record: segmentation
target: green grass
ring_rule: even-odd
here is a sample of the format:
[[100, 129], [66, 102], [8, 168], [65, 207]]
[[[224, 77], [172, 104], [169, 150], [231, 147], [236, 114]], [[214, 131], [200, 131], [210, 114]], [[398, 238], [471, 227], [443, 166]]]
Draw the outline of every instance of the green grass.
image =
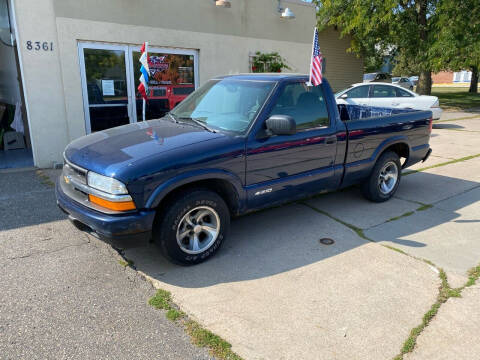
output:
[[[480, 118], [480, 114], [476, 114], [476, 115], [464, 117], [450, 119], [444, 120], [433, 120], [434, 124], [448, 122], [458, 121], [463, 120], [467, 120], [476, 119]], [[469, 131], [467, 130], [462, 130], [465, 131]], [[446, 128], [449, 130], [452, 130], [450, 129]]]
[[414, 211], [410, 211], [408, 212], [407, 212], [401, 215], [394, 217], [391, 218], [386, 221], [386, 222], [390, 222], [398, 220], [402, 218], [410, 216], [414, 214]]
[[177, 321], [179, 319], [184, 317], [185, 315], [185, 313], [176, 309], [171, 309], [167, 311], [166, 316], [169, 320], [173, 321]]
[[134, 264], [135, 263], [131, 260], [127, 259], [123, 260], [118, 260], [118, 262], [121, 266], [125, 267], [129, 266], [132, 267]]
[[415, 170], [411, 170], [406, 172], [402, 174], [402, 176], [406, 176], [411, 174], [420, 172], [426, 170], [439, 167], [464, 161], [473, 159], [479, 157], [480, 157], [480, 154], [474, 154], [476, 155], [472, 155], [457, 159], [456, 159], [441, 163], [426, 167]]
[[384, 246], [384, 247], [397, 252], [404, 255], [411, 257], [411, 255], [402, 250], [392, 246], [385, 244], [379, 244], [383, 246]]
[[39, 178], [42, 184], [47, 186], [54, 187], [55, 187], [55, 183], [51, 181], [50, 177], [47, 175], [41, 170], [37, 170], [36, 173], [36, 174]]
[[230, 360], [240, 360], [242, 359], [231, 350], [231, 344], [230, 344], [218, 336], [207, 330], [203, 328], [197, 323], [193, 321], [189, 321], [185, 324], [187, 332], [192, 338], [195, 344], [200, 347], [205, 347], [209, 348], [211, 352], [216, 358]]
[[433, 205], [429, 204], [422, 204], [418, 209], [417, 207], [416, 211], [424, 211], [429, 209], [433, 207]]
[[477, 266], [469, 270], [468, 274], [469, 276], [469, 278], [467, 282], [460, 290], [462, 290], [466, 287], [473, 286], [480, 277], [480, 265]]
[[194, 344], [200, 347], [208, 348], [210, 352], [215, 358], [225, 360], [241, 360], [243, 359], [231, 350], [232, 345], [217, 335], [206, 329], [196, 322], [192, 320], [188, 320], [185, 313], [179, 309], [172, 301], [171, 293], [165, 290], [159, 289], [153, 297], [149, 299], [148, 303], [155, 308], [166, 310], [166, 315], [167, 319], [180, 324], [184, 327], [186, 331], [191, 337]]
[[343, 221], [324, 211], [316, 208], [312, 206], [305, 202], [302, 202], [302, 204], [310, 208], [315, 211], [324, 215], [338, 222], [354, 231], [358, 236], [365, 240], [373, 242], [373, 241], [364, 234], [364, 230], [353, 225]]
[[468, 88], [456, 87], [432, 87], [432, 95], [439, 97], [440, 106], [444, 109], [460, 110], [464, 110], [472, 108], [476, 108], [480, 107], [480, 93], [469, 93]]
[[451, 297], [460, 297], [461, 295], [459, 289], [453, 289], [449, 286], [446, 274], [442, 269], [439, 269], [439, 276], [441, 280], [441, 284], [439, 290], [436, 301], [424, 315], [420, 324], [412, 329], [407, 339], [403, 344], [400, 353], [393, 360], [401, 360], [405, 354], [413, 351], [417, 342], [418, 337], [435, 316], [443, 303], [444, 303]]
[[149, 304], [154, 307], [158, 309], [168, 310], [167, 311], [172, 309], [171, 302], [171, 293], [167, 291], [160, 289], [159, 289], [155, 295], [149, 300]]

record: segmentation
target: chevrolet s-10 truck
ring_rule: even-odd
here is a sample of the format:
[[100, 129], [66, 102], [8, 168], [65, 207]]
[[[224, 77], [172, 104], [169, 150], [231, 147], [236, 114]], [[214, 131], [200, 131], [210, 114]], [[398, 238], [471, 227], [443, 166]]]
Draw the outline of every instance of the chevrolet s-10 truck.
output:
[[359, 183], [366, 198], [375, 202], [383, 202], [392, 197], [399, 185], [402, 169], [428, 158], [431, 152], [429, 141], [432, 128], [432, 111], [421, 111], [337, 105], [327, 79], [320, 86], [309, 86], [307, 76], [287, 74], [248, 74], [219, 77], [211, 80], [194, 92], [163, 118], [121, 126], [82, 137], [69, 144], [65, 150], [63, 171], [56, 185], [57, 204], [77, 226], [105, 239], [128, 237], [153, 239], [167, 258], [177, 263], [194, 264], [206, 260], [217, 251], [227, 235], [231, 217], [326, 191], [332, 191]]

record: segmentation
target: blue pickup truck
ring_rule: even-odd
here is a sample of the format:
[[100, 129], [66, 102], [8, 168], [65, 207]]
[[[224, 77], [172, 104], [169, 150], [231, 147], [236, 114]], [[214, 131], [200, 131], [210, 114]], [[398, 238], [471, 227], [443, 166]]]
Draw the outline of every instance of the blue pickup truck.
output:
[[166, 257], [177, 263], [194, 264], [206, 260], [216, 252], [228, 233], [231, 217], [274, 205], [310, 196], [319, 192], [332, 191], [359, 183], [366, 198], [375, 202], [385, 201], [392, 197], [400, 183], [401, 169], [428, 158], [431, 152], [429, 142], [432, 126], [432, 113], [428, 111], [400, 110], [342, 105], [337, 105], [329, 84], [325, 78], [321, 86], [309, 86], [307, 76], [282, 74], [250, 74], [220, 77], [210, 80], [161, 119], [135, 123], [102, 131], [77, 139], [67, 146], [64, 154], [65, 164], [56, 186], [57, 203], [77, 226], [106, 239], [128, 237], [153, 239]]

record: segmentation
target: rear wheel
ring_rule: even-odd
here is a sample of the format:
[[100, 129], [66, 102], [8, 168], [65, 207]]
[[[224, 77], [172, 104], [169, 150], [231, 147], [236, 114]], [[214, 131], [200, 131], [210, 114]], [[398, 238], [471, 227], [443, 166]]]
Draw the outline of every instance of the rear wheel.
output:
[[228, 208], [224, 201], [217, 193], [207, 190], [198, 190], [194, 189], [181, 194], [164, 210], [162, 218], [156, 221], [153, 231], [154, 242], [159, 245], [160, 249], [165, 256], [172, 261], [184, 264], [196, 264], [206, 260], [216, 252], [222, 243], [229, 229], [230, 221], [230, 216]]
[[362, 191], [365, 197], [370, 200], [376, 202], [382, 202], [386, 201], [392, 197], [396, 191], [399, 185], [401, 176], [401, 166], [399, 156], [393, 152], [387, 152], [382, 154], [375, 165], [370, 176], [362, 186]]

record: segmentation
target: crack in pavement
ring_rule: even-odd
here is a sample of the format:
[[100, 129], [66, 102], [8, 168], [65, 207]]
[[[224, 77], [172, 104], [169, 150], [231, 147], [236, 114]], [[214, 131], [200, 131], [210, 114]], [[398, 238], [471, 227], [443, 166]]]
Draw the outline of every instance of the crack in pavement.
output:
[[90, 242], [83, 242], [85, 243], [67, 245], [56, 249], [48, 251], [41, 251], [19, 256], [7, 258], [7, 260], [12, 260], [12, 261], [20, 259], [28, 258], [37, 255], [42, 255], [49, 254], [61, 251], [65, 249], [73, 247], [77, 247], [90, 244], [88, 243]]

